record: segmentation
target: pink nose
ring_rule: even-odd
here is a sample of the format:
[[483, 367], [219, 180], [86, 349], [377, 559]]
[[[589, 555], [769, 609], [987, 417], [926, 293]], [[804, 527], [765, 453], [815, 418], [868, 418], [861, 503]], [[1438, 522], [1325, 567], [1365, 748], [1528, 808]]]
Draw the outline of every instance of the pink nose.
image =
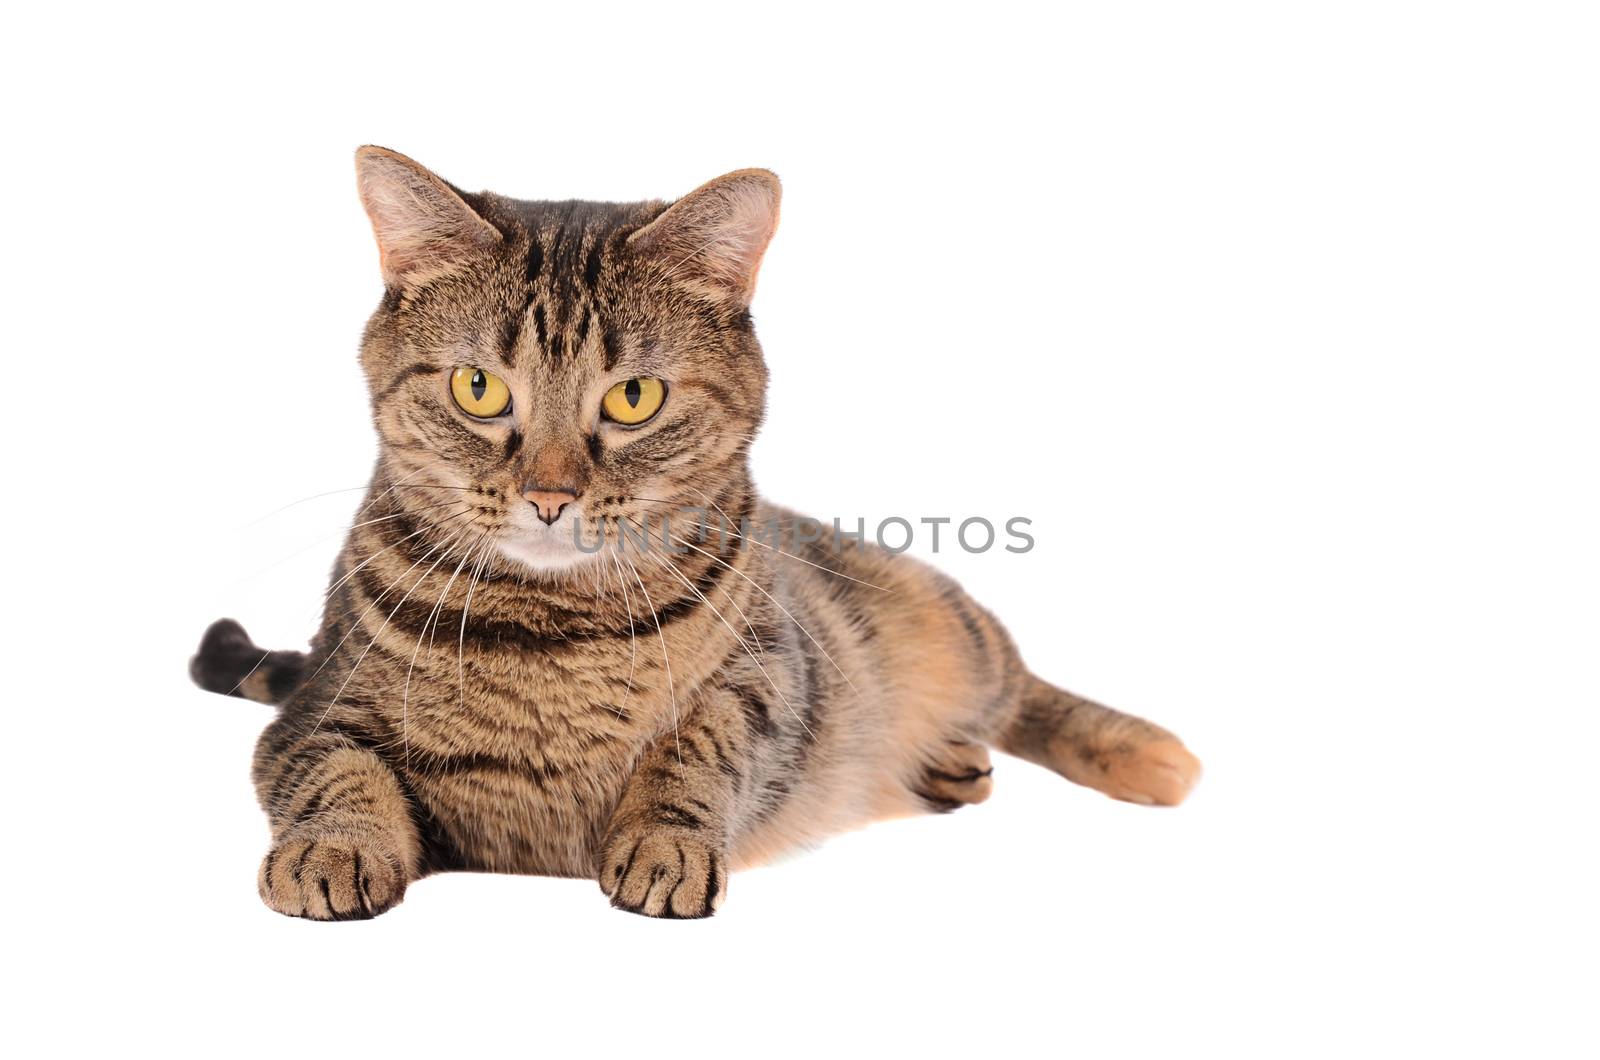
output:
[[522, 496], [534, 506], [538, 518], [547, 525], [553, 524], [567, 505], [577, 500], [576, 492], [564, 489], [550, 490], [542, 489], [532, 485], [524, 489]]

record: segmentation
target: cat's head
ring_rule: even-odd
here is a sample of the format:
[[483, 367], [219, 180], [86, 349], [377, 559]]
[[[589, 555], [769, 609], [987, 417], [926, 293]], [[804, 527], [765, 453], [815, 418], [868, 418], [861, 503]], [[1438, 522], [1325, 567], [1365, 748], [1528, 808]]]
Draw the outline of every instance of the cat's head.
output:
[[575, 542], [575, 520], [590, 540], [602, 516], [658, 526], [658, 516], [687, 507], [723, 507], [747, 494], [746, 452], [763, 414], [766, 371], [748, 311], [761, 258], [778, 222], [778, 179], [767, 170], [741, 170], [711, 181], [674, 203], [533, 202], [462, 192], [410, 159], [382, 148], [364, 147], [357, 154], [358, 187], [379, 247], [386, 296], [366, 328], [362, 351], [381, 448], [380, 483], [437, 541], [478, 536], [513, 569], [551, 574], [575, 570], [590, 557]]

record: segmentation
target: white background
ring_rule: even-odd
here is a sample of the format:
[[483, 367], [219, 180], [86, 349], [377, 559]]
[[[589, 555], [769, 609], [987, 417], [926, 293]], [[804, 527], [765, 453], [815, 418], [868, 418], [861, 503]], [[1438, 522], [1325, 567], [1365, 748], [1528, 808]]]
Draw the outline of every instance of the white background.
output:
[[[642, 10], [389, 4], [358, 11], [326, 5], [12, 12], [4, 39], [5, 329], [14, 388], [6, 399], [5, 935], [9, 1052], [150, 1047], [177, 1054], [692, 1055], [1595, 1055], [1598, 380], [1600, 201], [1595, 24], [1581, 5], [1461, 3], [977, 5], [967, 10], [655, 5]], [[1031, 554], [935, 557], [1006, 621], [1046, 677], [1173, 727], [1207, 763], [1203, 786], [1175, 812], [1118, 805], [1025, 763], [1000, 760], [993, 800], [950, 816], [881, 825], [738, 878], [713, 922], [661, 923], [616, 913], [589, 882], [460, 875], [415, 884], [401, 907], [371, 923], [325, 925], [278, 918], [254, 894], [266, 833], [246, 772], [267, 708], [194, 691], [184, 664], [207, 621], [233, 614], [271, 647], [301, 645], [356, 491], [283, 504], [362, 483], [375, 452], [354, 350], [381, 283], [352, 180], [351, 150], [370, 141], [409, 153], [459, 184], [527, 197], [671, 198], [733, 167], [769, 165], [785, 179], [784, 213], [754, 308], [774, 380], [755, 470], [767, 495], [818, 514], [1031, 516], [1039, 546]]]

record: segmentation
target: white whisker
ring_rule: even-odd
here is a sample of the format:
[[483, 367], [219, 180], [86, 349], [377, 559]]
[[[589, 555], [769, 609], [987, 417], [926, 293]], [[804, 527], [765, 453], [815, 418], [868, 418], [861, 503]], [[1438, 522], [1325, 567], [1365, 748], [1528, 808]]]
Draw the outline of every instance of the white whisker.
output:
[[485, 530], [465, 553], [445, 584], [438, 599], [421, 627], [407, 671], [402, 700], [402, 733], [404, 748], [404, 759], [408, 769], [410, 764], [409, 753], [409, 691], [412, 675], [424, 635], [429, 635], [430, 655], [433, 642], [430, 629], [435, 623], [450, 589], [471, 555], [490, 532]]
[[616, 553], [607, 551], [618, 576], [628, 614], [630, 639], [630, 666], [622, 703], [618, 705], [618, 714], [626, 716], [623, 706], [630, 701], [634, 685], [637, 661], [637, 645], [633, 612], [631, 606], [631, 596]]
[[[442, 563], [445, 555], [441, 555], [427, 571], [417, 579], [401, 598], [385, 619], [355, 662], [347, 676], [312, 730], [313, 735], [320, 728], [320, 724], [327, 718], [371, 649], [395, 616], [408, 599], [418, 585]], [[396, 584], [441, 547], [437, 545], [432, 548], [422, 558], [418, 560], [387, 589], [380, 595], [379, 599], [386, 595]], [[470, 525], [461, 529], [447, 541], [446, 545], [470, 530]], [[360, 619], [352, 625], [352, 630], [360, 624]], [[370, 613], [370, 607], [366, 610]], [[368, 612], [363, 612], [363, 616]], [[343, 638], [340, 643], [344, 643]]]
[[749, 583], [765, 596], [787, 616], [795, 625], [819, 650], [855, 693], [859, 696], [859, 691], [850, 678], [821, 644], [787, 608], [758, 583], [725, 561], [681, 538], [674, 536], [674, 540], [712, 559]]
[[[306, 677], [301, 682], [302, 685], [308, 684], [310, 680], [319, 674], [326, 665], [334, 659], [339, 650], [369, 612], [375, 608], [392, 589], [402, 579], [413, 570], [431, 554], [432, 550], [430, 552], [425, 554], [422, 558], [413, 563], [408, 569], [391, 582], [389, 586], [384, 589], [353, 622], [350, 627], [324, 658], [322, 662]], [[463, 512], [451, 517], [453, 519], [469, 513]], [[418, 535], [414, 534], [399, 542], [394, 543], [397, 545], [410, 538]], [[365, 562], [369, 562], [382, 552], [376, 553]], [[340, 584], [350, 576], [346, 574], [346, 578], [340, 580]], [[430, 527], [416, 533], [420, 534]], [[391, 544], [390, 548], [395, 547]], [[441, 524], [432, 524], [436, 526]], [[361, 566], [365, 566], [364, 562]]]
[[458, 702], [461, 707], [465, 708], [464, 681], [464, 655], [465, 635], [472, 598], [478, 581], [492, 549], [485, 547], [471, 575], [464, 603], [458, 643]]
[[678, 712], [667, 644], [658, 614], [655, 610], [647, 589], [632, 560], [623, 557], [632, 571], [649, 608], [661, 642], [665, 669], [669, 687], [669, 696], [671, 704], [674, 740], [680, 767], [682, 763], [681, 744], [678, 729]]
[[470, 515], [473, 510], [470, 506], [462, 511], [430, 524], [377, 551], [334, 582], [324, 594], [324, 601], [330, 599], [334, 593], [353, 576], [379, 556], [432, 529], [436, 529], [456, 519]]
[[673, 573], [700, 601], [704, 603], [732, 634], [772, 688], [785, 707], [811, 738], [815, 741], [815, 735], [798, 712], [791, 705], [776, 682], [751, 650], [749, 645], [704, 594], [669, 561], [652, 552], [646, 554]]

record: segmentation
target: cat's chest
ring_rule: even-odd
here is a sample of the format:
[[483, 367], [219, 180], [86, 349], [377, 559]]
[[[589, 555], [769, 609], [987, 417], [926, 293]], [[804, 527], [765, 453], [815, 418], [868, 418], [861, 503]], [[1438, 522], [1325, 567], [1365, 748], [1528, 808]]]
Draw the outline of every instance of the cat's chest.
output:
[[658, 737], [662, 711], [649, 690], [548, 666], [504, 666], [491, 673], [481, 668], [452, 683], [435, 683], [409, 722], [401, 722], [411, 733], [401, 755], [409, 785], [465, 867], [500, 871], [586, 875], [594, 849], [640, 757]]

